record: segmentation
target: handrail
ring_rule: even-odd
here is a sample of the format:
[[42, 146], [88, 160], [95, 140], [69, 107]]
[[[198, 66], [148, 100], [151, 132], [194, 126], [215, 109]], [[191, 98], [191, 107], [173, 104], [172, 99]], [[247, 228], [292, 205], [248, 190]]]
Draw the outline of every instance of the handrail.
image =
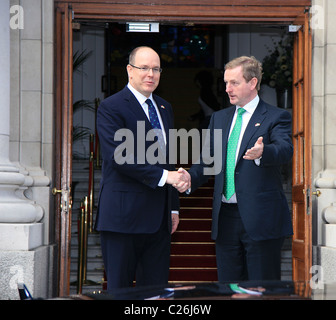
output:
[[[95, 122], [95, 154], [94, 152], [96, 163], [96, 167], [99, 168], [101, 167], [100, 151], [100, 147], [99, 138], [96, 126], [96, 120]], [[95, 119], [97, 119], [97, 111], [100, 104], [100, 100], [101, 99], [97, 98], [95, 100]]]
[[88, 210], [89, 232], [92, 233], [93, 231], [93, 212], [94, 192], [94, 136], [92, 133], [90, 136], [90, 148], [89, 169], [89, 174], [88, 195]]
[[78, 263], [77, 284], [77, 293], [80, 294], [82, 293], [83, 279], [84, 279], [83, 272], [83, 266], [84, 262], [83, 260], [85, 247], [84, 249], [85, 240], [84, 242], [85, 230], [85, 211], [84, 200], [82, 200], [80, 206], [80, 212], [78, 222]]

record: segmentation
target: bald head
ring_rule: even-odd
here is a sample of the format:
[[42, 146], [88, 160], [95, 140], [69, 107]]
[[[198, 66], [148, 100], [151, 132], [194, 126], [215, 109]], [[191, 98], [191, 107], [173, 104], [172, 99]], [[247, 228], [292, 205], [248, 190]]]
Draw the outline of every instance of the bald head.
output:
[[131, 53], [129, 57], [129, 63], [127, 67], [129, 82], [132, 86], [136, 90], [144, 95], [144, 96], [149, 97], [152, 92], [156, 89], [159, 83], [160, 77], [160, 72], [156, 72], [160, 67], [160, 58], [158, 54], [150, 47], [142, 46], [134, 49]]

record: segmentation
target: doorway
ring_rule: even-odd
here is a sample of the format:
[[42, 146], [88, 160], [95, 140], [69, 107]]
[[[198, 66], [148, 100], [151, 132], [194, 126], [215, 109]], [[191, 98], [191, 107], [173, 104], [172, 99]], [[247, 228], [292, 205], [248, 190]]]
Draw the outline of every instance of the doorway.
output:
[[[223, 25], [196, 24], [187, 26], [182, 24], [160, 24], [158, 33], [134, 33], [126, 32], [126, 24], [117, 22], [111, 23], [102, 23], [98, 21], [80, 21], [73, 33], [73, 49], [75, 56], [84, 53], [88, 56], [79, 69], [74, 72], [73, 93], [74, 101], [88, 101], [93, 107], [95, 99], [102, 99], [121, 90], [127, 83], [126, 67], [130, 51], [136, 46], [147, 45], [153, 48], [160, 54], [163, 71], [157, 93], [171, 103], [174, 109], [176, 130], [182, 128], [188, 130], [207, 127], [205, 117], [198, 100], [201, 94], [200, 85], [205, 78], [206, 85], [210, 83], [211, 96], [202, 97], [215, 111], [229, 106], [223, 79], [224, 63], [236, 55], [253, 55], [262, 61], [283, 38], [293, 38], [285, 26]], [[181, 225], [173, 239], [171, 267], [172, 273], [171, 281], [188, 282], [217, 281], [214, 244], [210, 237], [211, 223], [211, 205], [212, 187], [210, 183], [201, 190], [193, 200], [182, 198]], [[90, 153], [89, 135], [85, 135], [73, 142], [73, 206], [72, 211], [74, 224], [80, 211], [80, 204], [88, 189]], [[89, 249], [94, 258], [88, 256], [88, 279], [100, 283], [103, 276], [103, 263], [96, 257], [100, 256], [99, 239], [96, 235], [89, 235], [91, 245]], [[74, 128], [87, 128], [91, 134], [95, 134], [95, 109], [84, 107], [81, 111], [74, 110]], [[282, 280], [292, 280], [291, 255], [291, 238], [287, 238], [282, 253]], [[283, 168], [283, 180], [288, 202], [291, 203], [291, 164]], [[276, 90], [264, 83], [260, 95], [267, 103], [276, 104]], [[100, 170], [96, 167], [94, 195], [98, 195]], [[71, 282], [76, 280], [76, 265], [72, 263]], [[197, 270], [198, 274], [194, 274], [198, 266], [202, 266], [203, 270]], [[194, 254], [183, 254], [191, 249]], [[76, 239], [77, 235], [76, 231], [71, 237]], [[70, 258], [76, 260], [76, 254]], [[93, 207], [97, 206], [96, 198]], [[193, 229], [189, 226], [194, 223]], [[195, 239], [197, 234], [200, 240]], [[194, 249], [190, 248], [190, 242]]]
[[[127, 83], [126, 67], [128, 62], [128, 56], [132, 48], [141, 45], [147, 45], [152, 47], [160, 54], [163, 71], [160, 82], [156, 92], [171, 103], [174, 109], [175, 125], [176, 129], [184, 128], [188, 130], [199, 127], [203, 118], [198, 100], [200, 92], [199, 76], [206, 73], [212, 83], [211, 89], [216, 100], [214, 110], [225, 108], [230, 105], [226, 94], [223, 79], [224, 64], [234, 57], [241, 55], [252, 55], [261, 61], [274, 49], [283, 38], [292, 38], [287, 26], [274, 25], [260, 26], [250, 24], [233, 25], [193, 24], [186, 25], [179, 23], [160, 24], [160, 31], [156, 33], [136, 33], [126, 32], [126, 23], [120, 22], [79, 21], [73, 33], [73, 54], [87, 54], [88, 56], [78, 72], [74, 71], [73, 92], [73, 101], [83, 100], [93, 105], [96, 98], [102, 99], [122, 89]], [[87, 129], [89, 133], [95, 133], [95, 121], [93, 109], [83, 107], [77, 115], [74, 109], [74, 127], [78, 126]], [[270, 87], [266, 82], [261, 86], [260, 97], [270, 104], [278, 105], [275, 87]], [[81, 137], [77, 147], [77, 141], [73, 144], [75, 157], [82, 158], [89, 158], [88, 147], [83, 146], [83, 140], [88, 140], [88, 134]], [[287, 111], [291, 112], [291, 105]]]
[[[287, 0], [277, 1], [266, 7], [260, 5], [260, 1], [241, 1], [239, 5], [232, 6], [232, 1], [212, 1], [206, 4], [195, 0], [195, 4], [185, 5], [174, 0], [168, 5], [161, 4], [161, 1], [146, 1], [141, 5], [135, 5], [121, 1], [117, 5], [110, 3], [103, 5], [99, 5], [92, 1], [81, 2], [64, 0], [55, 0], [56, 10], [56, 57], [57, 61], [56, 76], [56, 125], [59, 130], [56, 139], [56, 188], [61, 192], [56, 197], [57, 208], [56, 237], [60, 247], [60, 273], [59, 294], [63, 295], [68, 293], [69, 279], [70, 245], [69, 232], [71, 211], [69, 197], [72, 178], [72, 142], [72, 65], [71, 61], [72, 55], [72, 27], [73, 19], [80, 21], [98, 21], [111, 22], [112, 20], [125, 22], [130, 20], [155, 21], [166, 23], [174, 23], [193, 26], [197, 23], [211, 25], [215, 23], [219, 24], [237, 26], [237, 23], [251, 23], [252, 28], [258, 24], [262, 27], [267, 25], [273, 27], [286, 26], [293, 23], [302, 25], [308, 21], [307, 7], [311, 4], [310, 0], [291, 1]], [[304, 82], [301, 77], [300, 83], [306, 88], [304, 97], [305, 101], [309, 101], [309, 79], [311, 66], [308, 59], [303, 61], [299, 53], [294, 63], [303, 62], [305, 71], [303, 75]], [[246, 36], [246, 32], [236, 33], [236, 39], [229, 39], [230, 43], [235, 41], [248, 47], [256, 43]], [[303, 264], [305, 269], [300, 271], [304, 272], [309, 269], [311, 261], [307, 260]], [[300, 104], [299, 107], [308, 109], [299, 112], [309, 112], [310, 104]], [[309, 171], [302, 178], [307, 179], [305, 185], [309, 191]], [[305, 37], [303, 48], [309, 49], [309, 38]], [[246, 48], [238, 47], [233, 56], [241, 55], [240, 50]], [[311, 245], [309, 241], [305, 244], [307, 251]], [[310, 28], [304, 28], [304, 34], [308, 34]], [[304, 161], [309, 161], [309, 154], [307, 154]], [[146, 10], [146, 6], [150, 6], [150, 10]], [[310, 232], [309, 228], [302, 232]], [[304, 141], [309, 144], [309, 139]], [[231, 58], [229, 53], [227, 60]], [[62, 207], [58, 206], [61, 201]]]

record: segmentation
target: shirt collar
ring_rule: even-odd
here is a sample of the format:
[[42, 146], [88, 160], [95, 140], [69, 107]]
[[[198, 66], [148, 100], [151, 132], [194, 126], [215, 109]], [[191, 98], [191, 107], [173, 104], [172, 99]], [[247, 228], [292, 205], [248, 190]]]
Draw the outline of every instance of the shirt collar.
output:
[[[127, 86], [129, 89], [134, 95], [140, 104], [143, 105], [146, 101], [148, 98], [139, 92], [133, 87], [132, 86], [129, 82], [127, 85]], [[149, 99], [153, 101], [152, 93], [149, 97]]]
[[[256, 97], [244, 106], [244, 108], [248, 113], [253, 114], [253, 113], [257, 107], [259, 103], [260, 99], [258, 95]], [[236, 106], [236, 111], [238, 110], [239, 106]]]

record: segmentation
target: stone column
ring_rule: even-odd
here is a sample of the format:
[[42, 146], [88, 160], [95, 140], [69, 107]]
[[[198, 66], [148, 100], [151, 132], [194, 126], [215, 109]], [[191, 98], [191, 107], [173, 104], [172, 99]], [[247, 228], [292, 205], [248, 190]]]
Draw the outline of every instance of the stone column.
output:
[[336, 248], [336, 202], [333, 202], [332, 204], [323, 210], [323, 218], [326, 223], [324, 226], [324, 242], [326, 246]]
[[312, 0], [312, 19], [311, 24], [313, 35], [313, 50], [312, 55], [313, 59], [312, 72], [312, 156], [313, 171], [312, 174], [314, 178], [313, 190], [318, 192], [313, 198], [313, 265], [321, 265], [323, 273], [323, 279], [318, 280], [326, 282], [336, 281], [335, 265], [336, 267], [336, 226], [334, 217], [335, 213], [336, 191], [336, 163], [335, 161], [336, 153], [335, 117], [336, 113], [335, 108], [336, 89], [334, 84], [335, 80], [335, 70], [332, 66], [336, 52], [336, 27], [334, 23], [334, 18], [336, 11], [336, 2], [333, 0]]
[[20, 172], [20, 169], [9, 161], [9, 152], [10, 100], [10, 38], [9, 15], [10, 9], [9, 0], [3, 0], [0, 4], [0, 64], [2, 70], [0, 74], [0, 111], [1, 115], [0, 120], [0, 223], [32, 223], [40, 221], [43, 216], [42, 208], [25, 198], [20, 191], [23, 187], [27, 187], [32, 183], [31, 179]]
[[30, 267], [35, 263], [32, 259], [33, 251], [42, 245], [43, 230], [42, 223], [38, 223], [43, 217], [43, 209], [33, 201], [29, 200], [24, 196], [24, 192], [33, 182], [33, 178], [25, 175], [19, 167], [10, 162], [9, 157], [10, 113], [10, 0], [0, 0], [0, 64], [1, 68], [0, 77], [0, 183], [0, 291], [0, 299], [14, 299], [18, 298], [17, 291], [17, 282], [24, 281], [31, 283], [32, 277], [28, 273], [34, 273], [34, 267], [29, 271]]

